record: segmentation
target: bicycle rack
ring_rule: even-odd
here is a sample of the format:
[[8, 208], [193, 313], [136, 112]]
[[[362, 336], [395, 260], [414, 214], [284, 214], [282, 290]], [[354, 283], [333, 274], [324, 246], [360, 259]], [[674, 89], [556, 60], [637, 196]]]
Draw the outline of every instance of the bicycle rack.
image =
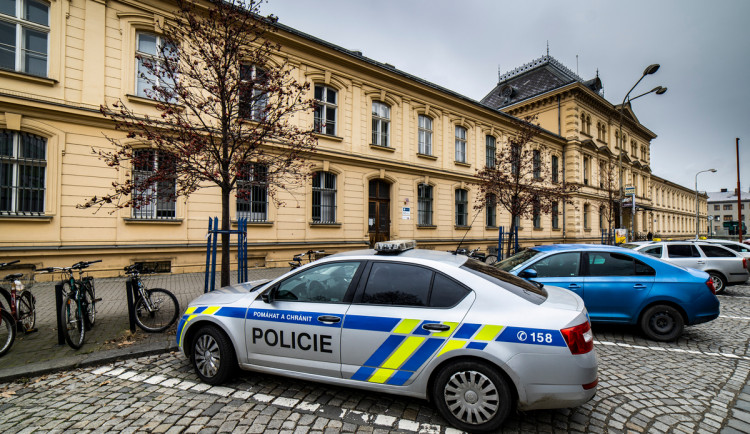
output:
[[65, 343], [63, 331], [63, 327], [61, 314], [61, 310], [63, 302], [62, 298], [63, 292], [64, 287], [62, 282], [55, 285], [56, 310], [57, 322], [57, 329], [58, 345], [64, 345]]
[[238, 219], [238, 230], [220, 230], [217, 216], [209, 219], [207, 240], [206, 263], [204, 289], [204, 294], [215, 289], [216, 260], [217, 244], [219, 234], [238, 234], [237, 248], [238, 260], [238, 283], [242, 283], [248, 281], [247, 248], [247, 218], [242, 218]]
[[126, 280], [126, 291], [128, 311], [129, 324], [130, 332], [134, 333], [136, 328], [135, 315], [135, 308], [134, 304], [135, 302], [134, 289], [132, 286], [131, 279]]

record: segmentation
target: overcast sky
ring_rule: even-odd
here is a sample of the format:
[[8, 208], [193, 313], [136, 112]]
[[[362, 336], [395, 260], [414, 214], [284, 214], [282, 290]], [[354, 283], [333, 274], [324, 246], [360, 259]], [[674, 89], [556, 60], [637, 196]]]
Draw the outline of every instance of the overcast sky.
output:
[[714, 168], [719, 172], [701, 174], [698, 179], [701, 192], [736, 187], [735, 138], [740, 138], [740, 161], [743, 192], [750, 183], [750, 68], [750, 0], [697, 0], [562, 1], [438, 0], [271, 0], [260, 9], [264, 15], [275, 14], [282, 23], [345, 48], [360, 50], [367, 56], [477, 100], [487, 94], [497, 83], [498, 71], [507, 72], [546, 54], [548, 40], [550, 54], [584, 79], [594, 78], [598, 69], [606, 99], [618, 105], [648, 64], [658, 63], [662, 66], [657, 73], [646, 77], [630, 95], [634, 96], [660, 85], [668, 87], [668, 93], [659, 96], [650, 94], [631, 103], [640, 122], [659, 136], [651, 144], [653, 174], [693, 189], [697, 171]]

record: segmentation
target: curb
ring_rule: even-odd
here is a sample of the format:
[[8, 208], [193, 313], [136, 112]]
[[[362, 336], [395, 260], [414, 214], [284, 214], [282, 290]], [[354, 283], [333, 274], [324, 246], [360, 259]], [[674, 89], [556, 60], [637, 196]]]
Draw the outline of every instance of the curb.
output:
[[146, 344], [136, 345], [131, 347], [102, 351], [89, 354], [67, 357], [59, 359], [36, 363], [0, 370], [0, 383], [10, 382], [22, 378], [28, 378], [52, 373], [60, 371], [99, 365], [117, 361], [146, 356], [166, 353], [178, 350], [177, 343], [154, 342]]

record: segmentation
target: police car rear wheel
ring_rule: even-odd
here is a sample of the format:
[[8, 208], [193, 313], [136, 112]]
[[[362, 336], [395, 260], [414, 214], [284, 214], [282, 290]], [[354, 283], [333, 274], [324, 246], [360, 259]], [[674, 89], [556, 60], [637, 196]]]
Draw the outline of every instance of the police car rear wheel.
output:
[[486, 432], [495, 430], [500, 427], [507, 417], [511, 408], [512, 396], [505, 380], [493, 369], [483, 363], [468, 361], [463, 361], [448, 365], [438, 373], [433, 386], [433, 395], [437, 408], [441, 413], [451, 424], [460, 429], [471, 432]]
[[193, 340], [192, 353], [192, 362], [197, 374], [203, 382], [214, 385], [223, 383], [233, 372], [236, 364], [236, 358], [233, 346], [227, 337], [213, 326], [205, 326], [198, 331]]

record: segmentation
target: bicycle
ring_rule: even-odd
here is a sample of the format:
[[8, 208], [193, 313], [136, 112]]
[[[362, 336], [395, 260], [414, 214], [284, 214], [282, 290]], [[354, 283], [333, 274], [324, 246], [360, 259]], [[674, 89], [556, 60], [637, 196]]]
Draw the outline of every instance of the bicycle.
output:
[[124, 271], [128, 274], [135, 297], [134, 307], [136, 324], [146, 332], [161, 332], [167, 329], [176, 322], [180, 312], [178, 301], [172, 293], [162, 288], [147, 288], [141, 279], [141, 275], [145, 274], [140, 263], [124, 267]]
[[[83, 276], [83, 270], [93, 264], [102, 260], [81, 261], [69, 267], [49, 267], [38, 271], [43, 272], [62, 272], [68, 276], [62, 282], [64, 286], [63, 301], [60, 312], [60, 326], [63, 331], [63, 335], [67, 344], [76, 350], [82, 347], [85, 337], [85, 332], [93, 327], [96, 317], [96, 303], [102, 300], [96, 298], [93, 277], [89, 276]], [[75, 279], [74, 271], [78, 271], [80, 279]]]
[[[0, 292], [8, 305], [8, 309], [0, 302], [0, 310], [2, 313], [0, 319], [0, 357], [8, 352], [13, 344], [20, 325], [23, 332], [27, 334], [36, 332], [35, 323], [36, 317], [35, 298], [28, 289], [33, 285], [33, 273], [31, 273], [26, 286], [21, 282], [21, 278], [25, 275], [22, 273], [7, 274], [3, 279], [9, 283], [10, 290], [0, 286]], [[0, 269], [5, 268], [21, 261], [20, 260], [4, 263], [0, 263]]]
[[483, 253], [478, 252], [480, 248], [476, 248], [469, 251], [464, 248], [460, 248], [455, 251], [451, 251], [451, 253], [465, 255], [471, 258], [473, 258], [491, 265], [497, 262], [497, 255], [487, 255]]
[[293, 256], [292, 261], [288, 262], [290, 266], [290, 271], [302, 266], [302, 261], [304, 256], [307, 256], [309, 263], [313, 261], [313, 255], [324, 254], [325, 250], [314, 251], [309, 249], [307, 252], [301, 253]]

